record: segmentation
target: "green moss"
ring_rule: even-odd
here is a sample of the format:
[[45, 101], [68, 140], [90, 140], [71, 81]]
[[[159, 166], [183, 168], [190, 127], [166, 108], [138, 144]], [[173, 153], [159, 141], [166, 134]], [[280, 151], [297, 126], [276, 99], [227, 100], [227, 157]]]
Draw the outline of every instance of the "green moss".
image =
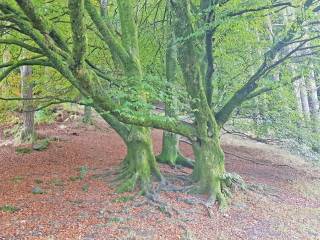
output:
[[82, 191], [84, 192], [88, 192], [89, 188], [89, 184], [85, 183], [82, 187]]
[[42, 184], [44, 182], [40, 179], [36, 179], [33, 181], [37, 184]]
[[27, 147], [18, 147], [15, 149], [16, 153], [21, 154], [30, 154], [32, 151], [32, 149]]
[[83, 180], [87, 174], [88, 172], [88, 167], [86, 166], [81, 166], [79, 170], [79, 176], [80, 180]]
[[134, 190], [137, 182], [138, 176], [138, 174], [133, 175], [130, 179], [123, 181], [120, 185], [116, 190], [117, 193], [122, 193], [132, 191]]
[[55, 178], [51, 180], [50, 181], [49, 183], [52, 185], [57, 186], [64, 186], [64, 181], [63, 180], [58, 178]]
[[131, 201], [135, 198], [132, 196], [123, 196], [119, 197], [115, 199], [112, 200], [112, 202], [118, 203], [122, 203]]
[[43, 151], [47, 149], [49, 145], [50, 141], [49, 143], [49, 139], [42, 139], [44, 140], [40, 140], [33, 144], [32, 149], [38, 151]]
[[71, 181], [76, 181], [80, 180], [80, 176], [70, 176], [69, 179]]
[[0, 211], [10, 213], [14, 213], [20, 210], [20, 209], [12, 205], [2, 205], [4, 206], [0, 206]]
[[162, 150], [161, 154], [157, 157], [158, 162], [163, 163], [165, 163], [173, 166], [177, 163], [176, 162], [178, 155], [178, 142], [177, 135], [172, 133], [166, 132], [165, 131], [163, 135], [162, 146]]
[[38, 195], [38, 194], [42, 195], [40, 194], [45, 194], [46, 193], [43, 189], [38, 186], [34, 187], [32, 190], [32, 194]]
[[10, 180], [14, 183], [19, 183], [23, 181], [21, 180], [25, 179], [21, 176], [16, 176], [14, 177]]
[[127, 221], [123, 218], [117, 217], [113, 217], [109, 219], [109, 223], [121, 223]]

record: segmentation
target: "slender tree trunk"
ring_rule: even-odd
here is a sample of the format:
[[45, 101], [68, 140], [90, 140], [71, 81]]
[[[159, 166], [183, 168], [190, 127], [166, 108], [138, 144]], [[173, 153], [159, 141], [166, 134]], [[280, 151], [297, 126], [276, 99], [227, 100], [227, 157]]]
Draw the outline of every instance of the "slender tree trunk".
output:
[[[308, 118], [308, 106], [305, 100], [305, 96], [304, 89], [302, 89], [303, 79], [299, 79], [295, 81], [294, 80], [293, 85], [294, 93], [296, 100], [298, 115], [301, 119], [304, 118]], [[284, 18], [284, 24], [288, 26], [288, 23], [294, 19], [295, 11], [294, 12], [292, 8], [286, 8], [285, 13], [283, 16]], [[296, 63], [292, 62], [289, 67], [294, 76], [297, 72], [297, 67]], [[289, 51], [292, 51], [292, 47], [293, 46], [289, 47]]]
[[24, 142], [28, 142], [33, 141], [35, 136], [34, 125], [34, 113], [33, 100], [29, 100], [33, 98], [33, 83], [31, 82], [32, 72], [32, 67], [30, 66], [23, 66], [20, 68], [21, 76], [21, 97], [26, 100], [22, 100], [23, 122], [23, 128], [21, 134], [21, 141]]
[[92, 120], [92, 108], [89, 106], [84, 106], [84, 115], [82, 121], [87, 124], [91, 124]]
[[319, 131], [320, 116], [319, 107], [319, 101], [317, 93], [316, 78], [315, 72], [313, 71], [311, 71], [311, 75], [306, 79], [306, 83], [308, 94], [309, 105], [310, 109], [310, 113], [312, 124], [314, 128], [314, 130]]
[[106, 17], [108, 13], [107, 9], [108, 5], [108, 0], [101, 0], [100, 3], [100, 13], [102, 17]]
[[310, 110], [309, 106], [308, 95], [307, 91], [304, 77], [300, 79], [300, 93], [302, 105], [303, 115], [304, 115], [304, 119], [306, 122], [310, 121]]
[[[296, 80], [295, 82], [294, 80], [293, 87], [296, 100], [297, 109], [299, 117], [303, 117], [302, 101], [300, 85], [300, 80]], [[294, 73], [294, 70], [293, 71]]]
[[[174, 44], [175, 39], [174, 34], [170, 28], [169, 32], [170, 34], [166, 54], [166, 75], [168, 95], [172, 97], [166, 100], [165, 107], [165, 115], [171, 117], [175, 117], [177, 113], [177, 106], [175, 98], [173, 95], [174, 90], [172, 88], [176, 80], [177, 56], [177, 50]], [[182, 156], [179, 150], [179, 136], [176, 134], [164, 131], [162, 139], [162, 152], [157, 156], [157, 160], [162, 163], [165, 163], [173, 166], [177, 164], [193, 168], [193, 161]]]
[[[11, 58], [12, 57], [9, 49], [7, 48], [6, 48], [3, 53], [2, 60], [3, 58], [3, 63], [7, 63], [10, 62]], [[2, 69], [1, 71], [3, 71]]]

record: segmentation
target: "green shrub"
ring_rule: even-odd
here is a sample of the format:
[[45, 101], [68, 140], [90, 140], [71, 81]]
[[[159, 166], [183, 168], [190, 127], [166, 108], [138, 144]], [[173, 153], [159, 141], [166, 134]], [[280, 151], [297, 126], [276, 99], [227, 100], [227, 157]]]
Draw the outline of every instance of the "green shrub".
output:
[[54, 112], [49, 108], [45, 108], [40, 110], [35, 113], [35, 122], [38, 124], [50, 124], [54, 122], [55, 118]]

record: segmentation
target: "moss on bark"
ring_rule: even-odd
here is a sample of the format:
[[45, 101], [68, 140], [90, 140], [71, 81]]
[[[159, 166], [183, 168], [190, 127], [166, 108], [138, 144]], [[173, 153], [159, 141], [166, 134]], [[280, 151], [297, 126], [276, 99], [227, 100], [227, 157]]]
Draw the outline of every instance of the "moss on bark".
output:
[[151, 135], [151, 130], [147, 128], [133, 126], [130, 130], [130, 132], [126, 139], [124, 139], [127, 147], [127, 154], [124, 160], [118, 179], [122, 182], [117, 190], [118, 192], [133, 191], [138, 184], [141, 189], [142, 193], [146, 193], [150, 191], [152, 180], [152, 176], [154, 176], [160, 181], [164, 180], [157, 165], [153, 150]]
[[194, 161], [185, 157], [180, 153], [179, 148], [179, 138], [176, 134], [168, 132], [164, 132], [163, 134], [162, 145], [162, 150], [161, 152], [156, 158], [158, 162], [170, 165], [171, 166], [180, 165], [185, 167], [192, 168], [194, 167]]
[[165, 163], [173, 166], [177, 163], [176, 162], [178, 155], [178, 138], [176, 134], [168, 132], [164, 132], [163, 134], [162, 145], [162, 152], [157, 157], [158, 162], [163, 163]]
[[220, 145], [219, 139], [214, 139], [206, 138], [208, 139], [201, 140], [193, 144], [193, 148], [196, 160], [195, 163], [195, 167], [193, 173], [193, 178], [199, 185], [199, 193], [209, 193], [211, 201], [217, 201], [223, 207], [227, 205], [226, 199], [223, 193], [223, 180], [225, 172], [224, 158], [224, 154]]

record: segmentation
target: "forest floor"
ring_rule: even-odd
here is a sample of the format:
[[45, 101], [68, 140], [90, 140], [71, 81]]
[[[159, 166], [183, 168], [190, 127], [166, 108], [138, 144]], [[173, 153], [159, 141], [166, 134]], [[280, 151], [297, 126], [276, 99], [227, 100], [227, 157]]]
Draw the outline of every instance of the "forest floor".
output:
[[[76, 121], [40, 126], [38, 130], [41, 135], [56, 138], [45, 151], [19, 154], [12, 145], [0, 147], [0, 240], [6, 239], [55, 239], [59, 240], [72, 239], [90, 240], [97, 239], [151, 239], [164, 239], [168, 240], [189, 239], [232, 240], [237, 239], [262, 240], [275, 239], [298, 240], [320, 239], [320, 168], [309, 162], [303, 160], [275, 147], [257, 143], [230, 136], [223, 136], [223, 146], [226, 156], [226, 171], [239, 173], [250, 187], [246, 190], [239, 190], [234, 193], [228, 211], [221, 211], [216, 207], [208, 208], [198, 200], [205, 200], [205, 196], [195, 196], [182, 193], [160, 192], [160, 201], [166, 205], [153, 204], [141, 196], [137, 196], [133, 193], [116, 194], [107, 174], [118, 167], [126, 152], [125, 148], [117, 134], [100, 121], [90, 126], [86, 126]], [[168, 180], [177, 181], [172, 177], [189, 175], [191, 171], [185, 168], [173, 168], [162, 165], [161, 170]], [[161, 150], [161, 131], [155, 130], [153, 134], [155, 151]], [[184, 154], [192, 158], [190, 145], [182, 143], [181, 147]], [[42, 194], [33, 194], [40, 190], [44, 190]]]

